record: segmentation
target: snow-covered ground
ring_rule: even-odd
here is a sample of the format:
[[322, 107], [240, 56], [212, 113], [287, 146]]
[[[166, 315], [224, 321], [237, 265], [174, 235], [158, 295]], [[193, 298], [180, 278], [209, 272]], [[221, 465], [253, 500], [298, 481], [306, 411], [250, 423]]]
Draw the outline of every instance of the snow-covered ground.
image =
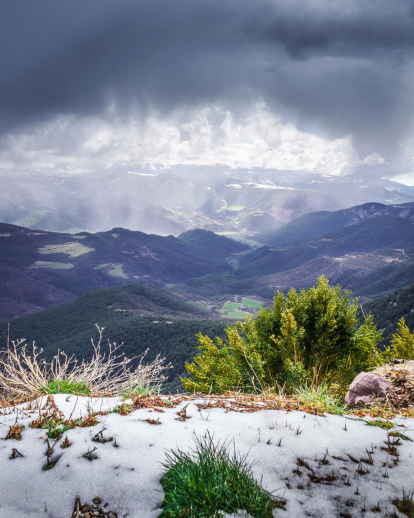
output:
[[[160, 513], [159, 505], [164, 498], [160, 483], [166, 451], [173, 449], [190, 450], [194, 447], [194, 435], [203, 436], [208, 429], [215, 441], [234, 441], [235, 448], [242, 454], [248, 453], [248, 460], [255, 463], [253, 469], [256, 479], [263, 477], [262, 486], [287, 500], [286, 511], [274, 510], [275, 517], [379, 517], [395, 510], [392, 500], [414, 490], [414, 442], [401, 439], [396, 447], [398, 456], [387, 453], [387, 431], [378, 427], [370, 426], [356, 418], [330, 415], [321, 417], [297, 411], [263, 410], [252, 413], [227, 412], [222, 408], [199, 410], [196, 403], [204, 404], [207, 400], [183, 401], [178, 407], [164, 408], [163, 414], [147, 408], [137, 410], [125, 416], [114, 413], [98, 416], [99, 423], [92, 427], [70, 429], [55, 446], [53, 460], [59, 460], [52, 469], [45, 471], [47, 445], [45, 429], [30, 429], [28, 424], [38, 417], [40, 411], [29, 412], [26, 404], [19, 405], [18, 423], [25, 426], [21, 440], [4, 440], [16, 418], [16, 409], [3, 409], [0, 422], [0, 518], [70, 518], [77, 496], [83, 503], [99, 497], [120, 517], [139, 518], [156, 518]], [[118, 398], [94, 399], [62, 395], [56, 395], [54, 400], [66, 418], [86, 416], [89, 406], [96, 411], [107, 411], [119, 404]], [[414, 419], [397, 419], [399, 432], [414, 440]], [[115, 439], [102, 444], [91, 440], [104, 427], [103, 437]], [[187, 420], [177, 420], [177, 412], [187, 405]], [[95, 447], [94, 460], [90, 461], [81, 456]], [[67, 434], [72, 446], [66, 449], [59, 448]], [[16, 448], [23, 457], [12, 458], [12, 448]], [[151, 424], [144, 419], [159, 420], [159, 425]]]

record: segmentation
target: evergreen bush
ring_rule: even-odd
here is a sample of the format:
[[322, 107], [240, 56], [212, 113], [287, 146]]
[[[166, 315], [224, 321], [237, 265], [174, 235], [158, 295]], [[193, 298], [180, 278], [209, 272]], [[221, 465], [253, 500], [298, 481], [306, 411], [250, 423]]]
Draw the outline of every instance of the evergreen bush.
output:
[[238, 389], [261, 392], [270, 388], [283, 385], [291, 391], [298, 385], [318, 386], [321, 382], [342, 387], [349, 383], [357, 373], [372, 366], [380, 361], [377, 343], [381, 336], [369, 315], [360, 327], [357, 316], [359, 299], [351, 299], [350, 291], [343, 291], [340, 286], [332, 287], [322, 275], [314, 287], [297, 292], [292, 288], [287, 295], [277, 292], [271, 307], [261, 309], [255, 318], [250, 318], [227, 327], [227, 340], [213, 340], [207, 336], [198, 335], [199, 352], [192, 363], [186, 362], [186, 368], [191, 376], [182, 379], [185, 389], [191, 392], [218, 393]]
[[390, 359], [399, 359], [414, 360], [414, 333], [410, 333], [409, 329], [405, 322], [404, 317], [399, 320], [397, 332], [393, 336], [390, 345], [384, 352], [384, 356]]

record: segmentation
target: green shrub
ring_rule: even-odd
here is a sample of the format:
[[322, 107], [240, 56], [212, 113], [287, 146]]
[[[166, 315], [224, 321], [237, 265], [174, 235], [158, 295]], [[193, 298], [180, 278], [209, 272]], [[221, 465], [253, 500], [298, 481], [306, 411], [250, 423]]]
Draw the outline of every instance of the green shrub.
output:
[[409, 329], [405, 322], [404, 318], [400, 318], [398, 325], [398, 329], [396, 334], [394, 334], [389, 347], [384, 351], [384, 356], [385, 356], [391, 359], [399, 359], [414, 360], [414, 333], [410, 333]]
[[192, 377], [182, 379], [185, 389], [191, 392], [219, 393], [238, 388], [251, 391], [261, 391], [283, 384], [288, 390], [305, 383], [318, 387], [322, 382], [342, 386], [350, 382], [357, 373], [382, 361], [376, 345], [381, 336], [369, 316], [359, 328], [357, 299], [352, 300], [348, 291], [343, 291], [340, 286], [332, 287], [325, 277], [321, 275], [316, 286], [296, 292], [293, 288], [285, 295], [277, 291], [272, 307], [260, 309], [256, 317], [227, 327], [227, 341], [217, 339], [215, 344], [209, 336], [198, 335], [200, 353], [194, 359], [193, 363], [186, 363], [186, 368]]
[[231, 456], [227, 453], [227, 444], [214, 444], [212, 438], [208, 433], [201, 439], [196, 437], [196, 448], [192, 455], [180, 451], [167, 454], [167, 462], [163, 464], [167, 471], [160, 480], [165, 496], [161, 505], [162, 511], [159, 518], [176, 517], [216, 517], [223, 516], [218, 512], [235, 513], [239, 510], [245, 510], [252, 516], [256, 518], [271, 518], [273, 509], [278, 508], [284, 509], [285, 501], [274, 498], [253, 479], [251, 466], [246, 462], [246, 457], [235, 453]]
[[91, 389], [83, 382], [77, 382], [70, 379], [63, 379], [61, 380], [50, 380], [47, 384], [40, 387], [40, 392], [48, 394], [65, 394], [88, 395], [91, 393]]

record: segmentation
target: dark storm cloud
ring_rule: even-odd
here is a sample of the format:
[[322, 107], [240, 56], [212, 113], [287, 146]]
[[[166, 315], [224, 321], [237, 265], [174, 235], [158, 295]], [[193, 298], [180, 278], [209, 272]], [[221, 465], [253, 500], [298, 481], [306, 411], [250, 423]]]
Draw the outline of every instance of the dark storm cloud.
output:
[[189, 0], [72, 0], [66, 3], [47, 0], [15, 0], [3, 3], [0, 12], [0, 130], [6, 132], [20, 124], [43, 119], [57, 113], [100, 114], [112, 99], [127, 116], [131, 103], [140, 110], [162, 112], [181, 106], [212, 102], [232, 103], [236, 113], [250, 101], [262, 98], [273, 108], [304, 127], [316, 127], [333, 137], [353, 133], [358, 144], [368, 152], [375, 146], [393, 146], [412, 122], [411, 84], [413, 80], [414, 14], [411, 2], [402, 0], [343, 1]]

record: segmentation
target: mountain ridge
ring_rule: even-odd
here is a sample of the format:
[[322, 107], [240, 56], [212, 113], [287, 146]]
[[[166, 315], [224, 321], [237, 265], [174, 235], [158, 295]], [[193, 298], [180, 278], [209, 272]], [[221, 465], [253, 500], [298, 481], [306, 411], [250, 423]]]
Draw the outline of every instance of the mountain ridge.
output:
[[0, 223], [0, 316], [11, 318], [26, 312], [69, 300], [87, 291], [131, 282], [161, 284], [181, 282], [195, 276], [232, 271], [232, 266], [225, 260], [234, 253], [247, 250], [249, 246], [212, 233], [208, 235], [207, 241], [211, 246], [200, 246], [172, 236], [149, 235], [141, 232], [117, 228], [107, 232], [92, 234], [85, 232], [76, 235], [32, 230]]
[[324, 211], [315, 212], [300, 216], [281, 228], [273, 231], [255, 236], [255, 239], [265, 244], [275, 247], [281, 246], [296, 241], [320, 235], [324, 235], [333, 231], [352, 225], [369, 218], [387, 215], [396, 216], [406, 218], [414, 218], [414, 203], [412, 207], [406, 207], [411, 204], [395, 205], [386, 205], [379, 203], [367, 203], [346, 209], [342, 209], [334, 212]]

